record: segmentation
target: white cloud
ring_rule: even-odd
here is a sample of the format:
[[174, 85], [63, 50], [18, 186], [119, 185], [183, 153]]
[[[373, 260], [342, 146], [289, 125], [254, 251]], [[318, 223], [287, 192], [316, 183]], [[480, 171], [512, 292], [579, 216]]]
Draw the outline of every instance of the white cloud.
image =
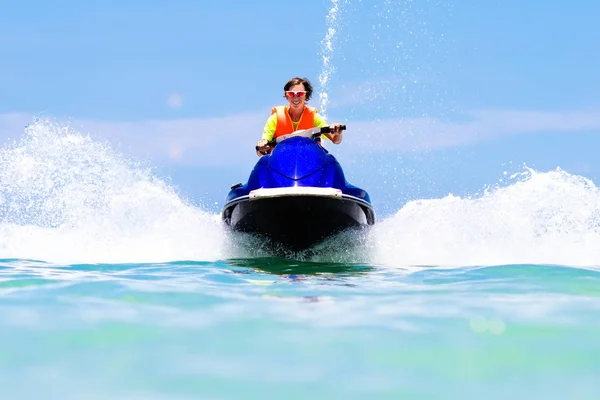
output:
[[28, 114], [16, 113], [10, 114], [0, 114], [0, 138], [3, 143], [8, 139], [18, 139], [22, 134], [26, 125], [32, 121], [33, 116]]
[[[445, 148], [465, 146], [502, 136], [532, 133], [561, 132], [568, 134], [600, 130], [600, 110], [556, 111], [481, 110], [472, 112], [458, 121], [445, 121], [433, 118], [399, 119], [348, 122], [348, 131], [343, 145], [345, 154], [363, 152], [366, 147], [371, 151], [385, 150], [408, 151]], [[256, 160], [254, 145], [259, 139], [269, 111], [208, 118], [131, 121], [126, 122], [71, 119], [68, 124], [76, 130], [109, 140], [123, 151], [136, 157], [169, 160], [182, 164], [209, 165], [253, 164]], [[8, 138], [17, 139], [23, 132], [24, 126], [32, 121], [33, 116], [24, 114], [2, 114], [0, 118], [0, 141]]]
[[[66, 123], [72, 128], [83, 134], [89, 134], [93, 137], [104, 139], [119, 147], [120, 151], [141, 158], [172, 160], [183, 164], [204, 165], [230, 165], [234, 162], [250, 163], [255, 161], [256, 157], [254, 147], [259, 138], [268, 115], [262, 112], [209, 118], [130, 121], [102, 121], [82, 119], [63, 120], [48, 118], [51, 122]], [[0, 114], [0, 142], [4, 142], [7, 138], [17, 139], [23, 134], [25, 126], [33, 121], [34, 116], [25, 114]]]
[[423, 150], [465, 146], [502, 136], [536, 133], [562, 132], [566, 134], [587, 132], [596, 130], [600, 131], [600, 110], [552, 111], [490, 110], [479, 110], [470, 113], [462, 117], [462, 121], [445, 121], [433, 118], [397, 119], [390, 119], [373, 122], [360, 122], [354, 123], [350, 126], [357, 136], [356, 140], [361, 146], [369, 143], [372, 149], [380, 148], [393, 149], [404, 151], [418, 149]]

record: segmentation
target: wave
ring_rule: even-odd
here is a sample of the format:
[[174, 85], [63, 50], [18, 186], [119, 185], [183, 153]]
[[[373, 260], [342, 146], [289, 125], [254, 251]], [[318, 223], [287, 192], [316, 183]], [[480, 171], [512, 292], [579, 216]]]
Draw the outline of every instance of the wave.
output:
[[[186, 260], [212, 261], [221, 259], [263, 257], [269, 255], [269, 244], [255, 238], [229, 235], [217, 215], [183, 200], [172, 187], [152, 174], [152, 170], [117, 153], [108, 143], [48, 121], [35, 121], [26, 128], [22, 139], [6, 144], [0, 151], [0, 259], [25, 259], [59, 263], [135, 263]], [[452, 195], [439, 199], [427, 199], [408, 202], [390, 217], [380, 221], [368, 232], [340, 235], [322, 244], [310, 252], [293, 256], [306, 260], [396, 266], [461, 266], [519, 264], [555, 264], [581, 266], [600, 265], [600, 191], [590, 179], [560, 170], [540, 172], [527, 168], [522, 173], [512, 176], [505, 185], [486, 189], [482, 195], [464, 198]]]

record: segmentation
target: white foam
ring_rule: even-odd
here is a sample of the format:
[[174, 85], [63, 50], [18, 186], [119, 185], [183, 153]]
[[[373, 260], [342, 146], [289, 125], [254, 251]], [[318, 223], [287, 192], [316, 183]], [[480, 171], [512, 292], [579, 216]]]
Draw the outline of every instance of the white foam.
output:
[[156, 262], [189, 259], [204, 260], [216, 259], [221, 255], [222, 231], [218, 218], [182, 201], [170, 187], [152, 175], [149, 170], [129, 162], [112, 150], [109, 145], [74, 131], [67, 126], [60, 126], [49, 122], [37, 121], [28, 127], [21, 141], [13, 143], [0, 151], [0, 258], [22, 258], [64, 263], [139, 262]]
[[548, 172], [537, 172], [528, 168], [525, 173], [510, 185], [486, 191], [482, 196], [474, 198], [462, 198], [451, 195], [441, 199], [410, 201], [393, 216], [375, 226], [371, 234], [372, 249], [371, 262], [391, 265], [445, 265], [449, 266], [517, 264], [521, 263], [542, 264], [558, 264], [578, 266], [600, 266], [600, 191], [590, 179], [570, 174], [560, 169]]

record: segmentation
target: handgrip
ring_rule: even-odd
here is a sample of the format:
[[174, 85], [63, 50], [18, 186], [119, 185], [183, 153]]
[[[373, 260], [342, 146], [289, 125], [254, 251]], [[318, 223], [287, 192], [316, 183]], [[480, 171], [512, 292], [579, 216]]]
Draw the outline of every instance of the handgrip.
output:
[[[274, 140], [272, 140], [267, 142], [267, 145], [271, 147], [271, 149], [267, 149], [267, 150], [266, 154], [270, 154], [270, 151], [271, 153], [273, 147], [276, 145], [276, 141]], [[258, 151], [259, 151], [259, 146], [255, 146], [255, 150]]]
[[[326, 126], [321, 128], [321, 132], [319, 133], [329, 133], [331, 132], [331, 128], [330, 126]], [[342, 130], [346, 130], [346, 125], [341, 125], [340, 128]]]

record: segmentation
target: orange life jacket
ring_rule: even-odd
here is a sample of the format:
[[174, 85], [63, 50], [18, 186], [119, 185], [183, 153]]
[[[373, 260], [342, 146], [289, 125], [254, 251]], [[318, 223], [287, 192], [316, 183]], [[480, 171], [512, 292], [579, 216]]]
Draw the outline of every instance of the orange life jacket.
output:
[[318, 111], [315, 107], [305, 106], [304, 110], [301, 116], [300, 120], [296, 129], [295, 130], [289, 113], [289, 106], [277, 106], [272, 108], [272, 114], [277, 114], [277, 123], [275, 132], [273, 138], [274, 139], [280, 136], [292, 133], [296, 130], [300, 130], [314, 128], [314, 116]]

